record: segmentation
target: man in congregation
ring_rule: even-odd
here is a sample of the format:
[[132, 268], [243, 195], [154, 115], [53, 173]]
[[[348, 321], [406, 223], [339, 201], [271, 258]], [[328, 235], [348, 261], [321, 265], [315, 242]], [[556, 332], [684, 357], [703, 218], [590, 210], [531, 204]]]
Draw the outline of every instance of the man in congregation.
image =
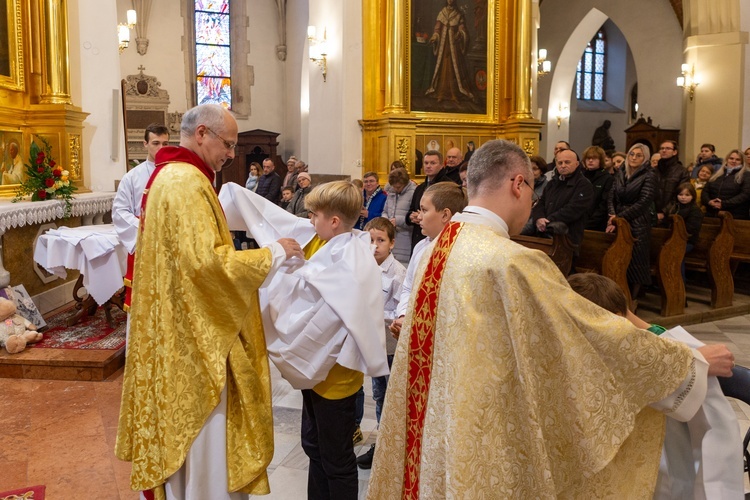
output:
[[522, 234], [533, 235], [548, 235], [552, 229], [547, 227], [551, 223], [563, 223], [567, 228], [567, 234], [573, 244], [579, 245], [582, 240], [588, 216], [591, 212], [594, 199], [594, 187], [584, 175], [577, 154], [573, 150], [567, 149], [556, 153], [556, 172], [552, 178], [547, 184], [537, 204], [532, 209], [530, 223], [523, 229]]
[[449, 149], [446, 153], [445, 166], [445, 174], [447, 178], [460, 185], [461, 181], [459, 171], [461, 165], [463, 161], [463, 156], [459, 148], [454, 147]]
[[450, 221], [421, 258], [389, 381], [368, 491], [369, 499], [424, 498], [480, 498], [489, 494], [496, 498], [622, 498], [654, 490], [664, 430], [664, 412], [684, 420], [693, 416], [704, 398], [708, 374], [730, 375], [734, 356], [722, 345], [700, 352], [655, 336], [577, 296], [548, 257], [510, 241], [509, 235], [517, 234], [529, 218], [532, 201], [530, 161], [524, 151], [511, 142], [496, 140], [486, 143], [473, 154], [468, 169], [469, 206]]
[[409, 210], [409, 213], [405, 220], [406, 225], [412, 226], [412, 240], [411, 251], [425, 237], [420, 228], [419, 218], [421, 198], [427, 188], [436, 183], [449, 180], [445, 173], [445, 169], [442, 164], [443, 160], [441, 153], [436, 150], [430, 150], [424, 153], [422, 167], [426, 177], [424, 182], [415, 188]]
[[678, 153], [677, 142], [670, 140], [666, 140], [660, 145], [659, 152], [660, 158], [656, 167], [658, 187], [655, 199], [657, 215], [659, 221], [663, 220], [666, 207], [676, 199], [678, 186], [682, 184], [690, 181], [690, 174], [684, 167], [678, 157]]
[[270, 492], [266, 470], [273, 456], [273, 432], [269, 370], [257, 289], [288, 257], [304, 257], [298, 243], [286, 238], [258, 250], [235, 251], [225, 218], [213, 187], [214, 176], [233, 155], [239, 131], [231, 114], [219, 105], [196, 106], [183, 115], [179, 147], [164, 147], [155, 155], [156, 169], [146, 187], [135, 266], [130, 338], [123, 382], [123, 391], [115, 453], [120, 459], [133, 462], [130, 486], [147, 498], [232, 500]]
[[281, 195], [282, 181], [281, 177], [275, 172], [275, 163], [269, 158], [264, 159], [262, 164], [263, 174], [259, 177], [257, 187], [255, 192], [272, 202], [278, 204]]

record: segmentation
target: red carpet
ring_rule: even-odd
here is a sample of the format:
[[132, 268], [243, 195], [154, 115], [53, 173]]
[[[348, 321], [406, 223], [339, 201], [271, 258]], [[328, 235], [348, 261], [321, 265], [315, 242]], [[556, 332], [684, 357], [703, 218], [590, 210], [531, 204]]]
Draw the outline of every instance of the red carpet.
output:
[[22, 488], [10, 491], [0, 492], [0, 500], [44, 500], [45, 496], [45, 486], [42, 485], [32, 486], [33, 487]]
[[111, 329], [106, 321], [104, 310], [99, 308], [94, 315], [71, 327], [66, 326], [66, 320], [77, 311], [72, 308], [57, 314], [47, 320], [49, 328], [43, 332], [43, 339], [29, 347], [40, 348], [117, 350], [125, 345], [126, 314], [113, 306], [112, 314], [117, 328]]

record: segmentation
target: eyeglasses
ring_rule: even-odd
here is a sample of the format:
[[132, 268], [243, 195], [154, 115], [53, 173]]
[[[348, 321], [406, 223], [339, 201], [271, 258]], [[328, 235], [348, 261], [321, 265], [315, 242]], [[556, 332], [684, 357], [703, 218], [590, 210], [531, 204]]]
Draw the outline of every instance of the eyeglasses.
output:
[[628, 153], [628, 156], [635, 158], [639, 158], [638, 157], [642, 158], [645, 156], [641, 153], [637, 152], [632, 152]]
[[[532, 208], [534, 208], [538, 203], [540, 198], [539, 197], [536, 193], [534, 189], [528, 181], [524, 178], [523, 177], [523, 182], [528, 186], [531, 191], [532, 201]], [[513, 182], [516, 178], [517, 177], [512, 177], [511, 179]]]
[[672, 147], [660, 147], [659, 150], [666, 150], [666, 151], [670, 150], [674, 150], [674, 148]]
[[233, 150], [235, 149], [237, 144], [233, 142], [228, 141], [222, 137], [217, 133], [208, 127], [206, 125], [206, 130], [207, 130], [213, 134], [222, 141], [224, 145], [227, 150]]

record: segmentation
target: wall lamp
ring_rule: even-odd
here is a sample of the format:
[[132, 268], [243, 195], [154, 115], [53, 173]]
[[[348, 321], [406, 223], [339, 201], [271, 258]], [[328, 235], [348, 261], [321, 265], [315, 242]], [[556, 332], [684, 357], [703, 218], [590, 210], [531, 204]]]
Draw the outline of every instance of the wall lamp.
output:
[[538, 52], [537, 69], [537, 73], [539, 77], [541, 77], [549, 73], [551, 70], [552, 63], [546, 59], [547, 57], [547, 50], [542, 48]]
[[570, 111], [568, 106], [560, 102], [558, 105], [558, 112], [556, 117], [557, 127], [559, 130], [563, 120], [570, 118]]
[[696, 87], [700, 84], [700, 79], [694, 75], [694, 65], [682, 64], [681, 69], [682, 76], [678, 77], [676, 81], [677, 85], [688, 91], [690, 101], [693, 101]]
[[309, 49], [309, 58], [321, 68], [324, 82], [326, 82], [327, 72], [327, 57], [328, 51], [325, 28], [324, 27], [322, 39], [316, 38], [316, 26], [308, 26], [307, 35], [308, 33]]
[[120, 54], [129, 46], [130, 38], [130, 30], [136, 26], [137, 20], [137, 16], [136, 11], [131, 9], [127, 11], [127, 24], [120, 23], [117, 27], [118, 41], [118, 50]]

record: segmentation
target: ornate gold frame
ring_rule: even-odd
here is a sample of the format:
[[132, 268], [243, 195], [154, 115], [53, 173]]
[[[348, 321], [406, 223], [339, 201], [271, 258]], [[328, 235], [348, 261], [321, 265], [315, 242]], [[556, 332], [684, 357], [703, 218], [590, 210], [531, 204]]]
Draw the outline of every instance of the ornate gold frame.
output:
[[10, 58], [10, 75], [0, 75], [0, 87], [13, 90], [25, 91], [23, 47], [22, 24], [21, 0], [6, 0], [7, 4], [8, 34], [8, 38], [7, 42]]

